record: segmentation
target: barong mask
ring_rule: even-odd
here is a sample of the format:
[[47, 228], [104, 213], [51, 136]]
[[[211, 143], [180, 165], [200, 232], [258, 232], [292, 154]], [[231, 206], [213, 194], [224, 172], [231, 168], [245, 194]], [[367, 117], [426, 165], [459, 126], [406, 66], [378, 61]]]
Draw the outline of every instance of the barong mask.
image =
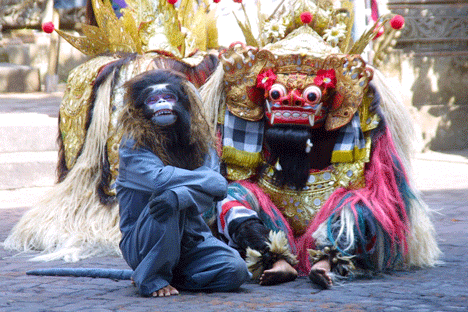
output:
[[[265, 117], [270, 125], [302, 125], [312, 128], [323, 128], [327, 131], [337, 130], [348, 124], [358, 110], [368, 89], [368, 85], [373, 76], [373, 70], [368, 67], [360, 55], [372, 39], [383, 29], [385, 24], [394, 18], [392, 14], [384, 15], [357, 40], [353, 42], [351, 35], [354, 20], [352, 2], [342, 1], [339, 8], [327, 0], [301, 1], [281, 1], [270, 16], [262, 12], [259, 4], [257, 31], [252, 28], [248, 15], [244, 16], [245, 23], [236, 17], [247, 44], [236, 42], [220, 53], [219, 58], [223, 65], [226, 107], [234, 116], [250, 121], [258, 121]], [[395, 29], [386, 26], [385, 33], [395, 34]], [[255, 38], [254, 33], [260, 34]]]
[[[372, 78], [373, 72], [359, 55], [348, 55], [340, 53], [337, 49], [328, 45], [310, 26], [301, 26], [282, 40], [259, 49], [248, 47], [240, 43], [235, 43], [219, 55], [224, 67], [227, 109], [236, 116], [251, 121], [258, 121], [265, 116], [270, 126], [281, 124], [292, 125], [303, 125], [312, 128], [325, 127], [326, 131], [336, 130], [349, 123], [361, 103], [369, 82]], [[314, 45], [314, 50], [309, 49]]]
[[[258, 85], [262, 86], [264, 81], [274, 80], [271, 86], [265, 85], [265, 115], [268, 121], [271, 126], [280, 124], [301, 125], [306, 125], [315, 128], [322, 126], [328, 113], [329, 108], [327, 88], [323, 87], [321, 88], [313, 81], [324, 78], [318, 75], [314, 78], [305, 74], [294, 74], [288, 75], [280, 74], [276, 76], [270, 69], [266, 75], [259, 75], [259, 81]], [[330, 70], [330, 76], [333, 78], [325, 78], [330, 80], [329, 84], [336, 82], [334, 70]]]

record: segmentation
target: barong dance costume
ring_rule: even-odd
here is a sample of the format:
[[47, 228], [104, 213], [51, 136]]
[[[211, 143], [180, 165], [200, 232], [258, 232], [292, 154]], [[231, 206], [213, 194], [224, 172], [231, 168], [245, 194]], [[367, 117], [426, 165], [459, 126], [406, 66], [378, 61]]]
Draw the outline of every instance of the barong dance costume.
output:
[[344, 1], [344, 7], [334, 8], [330, 1], [290, 1], [280, 5], [270, 17], [259, 14], [259, 37], [255, 38], [246, 14], [246, 22], [239, 22], [248, 44], [234, 43], [219, 54], [220, 65], [201, 91], [204, 102], [213, 104], [211, 120], [218, 125], [219, 153], [227, 177], [231, 182], [228, 188], [228, 197], [218, 206], [216, 222], [221, 236], [246, 255], [250, 270], [257, 278], [277, 261], [283, 258], [303, 275], [308, 274], [314, 263], [327, 258], [333, 272], [343, 275], [435, 264], [440, 254], [427, 207], [418, 196], [411, 182], [408, 170], [412, 124], [402, 106], [380, 72], [366, 63], [360, 54], [383, 26], [402, 17], [384, 16], [355, 42], [351, 42], [352, 16], [352, 3]]

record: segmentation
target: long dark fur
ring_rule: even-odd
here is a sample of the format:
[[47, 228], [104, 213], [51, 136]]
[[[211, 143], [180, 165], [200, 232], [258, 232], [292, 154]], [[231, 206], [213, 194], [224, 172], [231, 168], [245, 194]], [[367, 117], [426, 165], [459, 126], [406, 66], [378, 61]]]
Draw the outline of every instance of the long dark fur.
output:
[[[133, 61], [137, 56], [136, 54], [128, 54], [130, 55], [123, 56], [118, 60], [105, 66], [101, 71], [93, 85], [93, 91], [91, 96], [92, 106], [90, 113], [87, 120], [86, 129], [88, 129], [92, 119], [94, 110], [94, 105], [98, 89], [108, 76], [113, 73], [112, 84], [111, 89], [113, 93], [115, 84], [119, 76], [121, 67], [129, 62]], [[101, 169], [102, 167], [101, 178], [97, 190], [101, 203], [108, 205], [113, 204], [116, 200], [115, 196], [109, 195], [110, 189], [111, 174], [109, 161], [107, 151], [107, 145], [106, 143], [105, 156], [102, 160]], [[112, 94], [109, 95], [112, 97]]]
[[[302, 126], [280, 125], [267, 129], [265, 137], [270, 154], [269, 163], [274, 164], [278, 161], [282, 168], [281, 172], [275, 169], [274, 177], [275, 183], [281, 186], [287, 185], [302, 189], [305, 185], [308, 179], [310, 170], [315, 169], [321, 170], [327, 167], [331, 164], [331, 156], [339, 131], [326, 131], [324, 128], [312, 129]], [[306, 154], [305, 150], [307, 139], [310, 139], [313, 146], [310, 152]]]
[[174, 71], [179, 72], [184, 74], [187, 80], [194, 84], [196, 88], [200, 88], [206, 81], [215, 70], [218, 64], [218, 60], [216, 56], [210, 54], [205, 56], [204, 56], [203, 60], [196, 66], [192, 66], [173, 58], [167, 57], [163, 57], [155, 58], [153, 62], [155, 67], [162, 69], [166, 68]]
[[256, 218], [246, 218], [248, 219], [243, 219], [239, 222], [236, 222], [236, 218], [232, 223], [229, 224], [229, 232], [233, 240], [237, 244], [237, 249], [244, 259], [246, 255], [246, 251], [247, 247], [249, 247], [260, 252], [265, 253], [269, 250], [267, 243], [270, 230], [266, 228], [266, 227], [260, 219]]
[[309, 155], [305, 151], [306, 144], [307, 140], [311, 138], [311, 133], [306, 127], [280, 126], [269, 128], [266, 132], [265, 138], [272, 156], [270, 160], [273, 165], [278, 160], [283, 170], [275, 170], [274, 179], [277, 184], [283, 186], [285, 185], [294, 186], [299, 189], [305, 186], [309, 175], [310, 166]]
[[[212, 143], [212, 139], [208, 131], [208, 125], [202, 116], [201, 109], [196, 103], [191, 103], [187, 94], [187, 87], [185, 78], [176, 72], [165, 70], [153, 70], [137, 76], [125, 84], [126, 91], [125, 100], [125, 106], [119, 120], [124, 136], [133, 138], [136, 142], [136, 147], [146, 147], [159, 157], [164, 164], [192, 170], [202, 165], [209, 148]], [[178, 119], [174, 125], [163, 127], [156, 126], [152, 121], [145, 117], [142, 105], [146, 97], [145, 89], [149, 86], [166, 82], [178, 96], [181, 106], [177, 109]], [[190, 116], [190, 123], [183, 115]], [[183, 112], [185, 108], [187, 112]]]

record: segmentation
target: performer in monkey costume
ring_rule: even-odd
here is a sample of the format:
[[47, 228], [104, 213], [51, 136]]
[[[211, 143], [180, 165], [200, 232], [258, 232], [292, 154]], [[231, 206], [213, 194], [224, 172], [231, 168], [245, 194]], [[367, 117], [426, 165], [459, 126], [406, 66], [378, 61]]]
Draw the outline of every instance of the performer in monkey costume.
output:
[[120, 122], [123, 129], [123, 136], [120, 146], [120, 163], [116, 189], [120, 207], [120, 227], [122, 234], [120, 248], [124, 258], [134, 271], [133, 279], [141, 295], [166, 296], [178, 294], [178, 289], [232, 291], [250, 278], [246, 265], [237, 251], [215, 238], [201, 215], [226, 196], [228, 182], [218, 173], [219, 163], [212, 142], [208, 126], [201, 114], [201, 102], [194, 86], [179, 75], [165, 70], [155, 70], [139, 75], [126, 83], [126, 99]]
[[332, 276], [354, 276], [358, 274], [392, 269], [434, 265], [440, 255], [427, 207], [420, 199], [412, 185], [408, 169], [412, 125], [407, 113], [379, 72], [367, 64], [360, 55], [368, 43], [391, 18], [383, 17], [355, 43], [351, 43], [352, 6], [334, 9], [330, 1], [296, 1], [279, 6], [269, 18], [259, 14], [260, 37], [254, 38], [246, 22], [243, 26], [247, 44], [235, 43], [218, 55], [221, 62], [211, 79], [201, 88], [205, 103], [214, 103], [212, 122], [218, 124], [219, 150], [225, 175], [230, 180], [228, 195], [217, 207], [217, 225], [221, 236], [245, 256], [251, 271], [262, 286], [294, 280], [298, 275], [308, 275], [313, 282], [326, 289], [332, 285]]

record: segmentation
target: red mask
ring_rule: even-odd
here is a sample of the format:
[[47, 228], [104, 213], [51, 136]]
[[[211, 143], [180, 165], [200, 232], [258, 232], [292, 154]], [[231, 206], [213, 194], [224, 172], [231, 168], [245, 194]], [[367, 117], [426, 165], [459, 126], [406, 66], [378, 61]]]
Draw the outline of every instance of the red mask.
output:
[[270, 88], [266, 90], [267, 96], [265, 113], [270, 125], [281, 124], [307, 125], [313, 128], [317, 128], [323, 125], [328, 113], [328, 103], [324, 101], [324, 91], [326, 94], [326, 89], [322, 89], [313, 83], [313, 76], [308, 76], [304, 74], [293, 74], [287, 75], [279, 74], [275, 82]]

